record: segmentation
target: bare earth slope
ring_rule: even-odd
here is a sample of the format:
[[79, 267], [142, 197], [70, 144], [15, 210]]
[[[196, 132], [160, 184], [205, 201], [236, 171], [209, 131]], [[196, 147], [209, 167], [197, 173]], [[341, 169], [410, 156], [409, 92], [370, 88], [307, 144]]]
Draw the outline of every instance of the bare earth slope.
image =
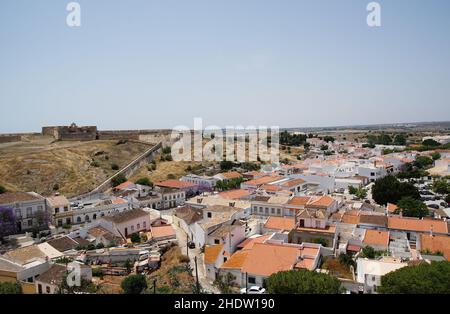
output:
[[118, 170], [112, 170], [112, 164], [116, 164], [121, 168], [148, 149], [152, 145], [130, 141], [118, 145], [118, 141], [65, 142], [53, 142], [51, 138], [39, 136], [27, 139], [27, 142], [0, 144], [0, 184], [10, 190], [35, 191], [44, 195], [52, 194], [56, 183], [59, 187], [59, 192], [69, 197], [75, 195], [89, 191], [115, 173]]

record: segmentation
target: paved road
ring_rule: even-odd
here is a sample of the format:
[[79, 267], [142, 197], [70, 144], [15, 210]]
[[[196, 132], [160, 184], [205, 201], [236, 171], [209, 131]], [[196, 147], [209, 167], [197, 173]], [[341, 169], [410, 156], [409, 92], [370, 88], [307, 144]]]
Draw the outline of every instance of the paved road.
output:
[[[206, 275], [206, 271], [204, 263], [203, 255], [200, 251], [200, 248], [190, 249], [187, 248], [187, 234], [180, 228], [174, 224], [173, 226], [176, 232], [176, 235], [178, 240], [179, 246], [181, 250], [184, 255], [188, 255], [190, 259], [190, 265], [192, 270], [192, 274], [195, 278], [196, 274], [195, 273], [195, 263], [194, 258], [197, 257], [197, 264], [199, 280], [201, 287], [209, 293], [219, 294], [221, 292], [215, 287], [214, 287]], [[163, 218], [167, 219], [172, 222], [172, 218], [169, 220], [167, 216], [163, 215]]]

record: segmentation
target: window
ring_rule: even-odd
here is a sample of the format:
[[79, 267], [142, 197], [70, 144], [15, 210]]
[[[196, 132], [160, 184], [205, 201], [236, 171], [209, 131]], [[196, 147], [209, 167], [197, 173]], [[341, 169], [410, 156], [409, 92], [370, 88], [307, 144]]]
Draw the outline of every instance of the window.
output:
[[220, 244], [220, 240], [219, 239], [215, 239], [214, 242], [214, 244]]
[[268, 214], [269, 212], [269, 210], [266, 206], [265, 210], [265, 214]]
[[252, 284], [256, 284], [256, 278], [251, 276], [249, 276], [248, 279], [248, 283]]
[[137, 227], [137, 229], [140, 230], [140, 224], [138, 222]]
[[212, 213], [210, 212], [208, 212], [207, 215], [208, 218], [211, 218], [212, 217]]
[[275, 214], [275, 209], [273, 208], [271, 208], [271, 213], [274, 214]]
[[59, 208], [55, 208], [55, 214], [59, 213]]
[[143, 223], [143, 227], [145, 230], [146, 226], [146, 221], [144, 221]]
[[134, 229], [134, 226], [131, 226], [131, 230], [133, 233]]
[[30, 217], [32, 214], [32, 207], [28, 207], [26, 210], [27, 214], [27, 217]]
[[28, 225], [30, 228], [33, 224], [33, 221], [34, 220], [30, 219], [28, 221]]
[[93, 216], [93, 220], [96, 220], [97, 216], [95, 213]]
[[43, 206], [41, 205], [39, 205], [38, 208], [38, 210], [43, 210]]
[[64, 208], [65, 213], [67, 210], [68, 212], [68, 207], [66, 205]]
[[80, 223], [81, 223], [81, 217], [77, 217], [77, 222]]
[[66, 218], [66, 224], [71, 224], [71, 219], [70, 218]]
[[50, 286], [46, 286], [46, 292], [49, 293], [50, 293]]
[[29, 277], [28, 279], [27, 277], [27, 282], [29, 282], [29, 283], [33, 282], [33, 277]]
[[281, 215], [281, 209], [279, 208], [277, 208], [277, 214], [280, 215]]

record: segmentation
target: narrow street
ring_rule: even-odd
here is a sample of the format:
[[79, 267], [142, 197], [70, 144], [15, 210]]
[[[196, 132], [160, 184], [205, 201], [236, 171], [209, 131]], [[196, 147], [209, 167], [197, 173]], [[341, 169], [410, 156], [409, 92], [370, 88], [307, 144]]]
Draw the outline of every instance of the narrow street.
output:
[[[203, 255], [200, 251], [200, 248], [190, 249], [187, 248], [187, 236], [185, 232], [180, 228], [174, 224], [172, 226], [174, 227], [178, 241], [179, 246], [181, 250], [182, 254], [189, 256], [190, 260], [190, 265], [192, 270], [192, 274], [195, 280], [196, 275], [195, 270], [195, 257], [197, 257], [197, 266], [198, 272], [199, 282], [202, 288], [208, 293], [220, 294], [220, 291], [215, 287], [214, 287], [207, 277], [204, 263], [203, 259]], [[172, 217], [168, 217], [163, 215], [163, 218], [168, 220], [172, 223]]]

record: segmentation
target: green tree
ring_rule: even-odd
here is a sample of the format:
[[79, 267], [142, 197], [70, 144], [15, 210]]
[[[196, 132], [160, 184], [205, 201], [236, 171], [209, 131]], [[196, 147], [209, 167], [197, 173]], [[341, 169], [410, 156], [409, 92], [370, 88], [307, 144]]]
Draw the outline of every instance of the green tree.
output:
[[414, 166], [415, 166], [420, 169], [422, 169], [433, 164], [433, 159], [427, 156], [418, 156], [414, 162]]
[[374, 248], [370, 246], [365, 246], [362, 250], [362, 257], [365, 257], [371, 259], [375, 258], [376, 254], [376, 252]]
[[397, 134], [396, 136], [395, 134], [394, 141], [394, 145], [397, 145], [402, 146], [406, 145], [406, 136], [403, 134]]
[[372, 194], [373, 198], [377, 203], [381, 205], [385, 205], [388, 203], [398, 204], [396, 203], [403, 197], [409, 196], [415, 199], [420, 199], [420, 195], [418, 190], [413, 184], [405, 182], [401, 182], [393, 176], [386, 176], [376, 181], [372, 188]]
[[335, 138], [331, 136], [325, 136], [323, 139], [324, 141], [328, 143], [329, 142], [334, 142], [335, 140]]
[[422, 142], [423, 147], [424, 146], [433, 147], [437, 147], [441, 145], [440, 143], [432, 139], [428, 139]]
[[111, 169], [114, 170], [119, 170], [119, 166], [115, 163], [114, 163], [112, 164], [111, 165]]
[[450, 203], [450, 194], [448, 194], [447, 196], [446, 194], [445, 201], [446, 203]]
[[348, 189], [350, 194], [354, 195], [356, 194], [358, 189], [353, 186], [350, 185]]
[[141, 238], [139, 234], [138, 233], [134, 233], [132, 234], [131, 234], [130, 238], [133, 243], [139, 243], [141, 242]]
[[153, 186], [153, 182], [148, 178], [146, 177], [142, 177], [144, 178], [139, 178], [139, 179], [135, 181], [135, 184], [143, 185], [151, 187]]
[[163, 148], [162, 151], [163, 154], [170, 154], [171, 152], [171, 147], [169, 146], [167, 146]]
[[429, 215], [429, 212], [427, 207], [422, 201], [415, 199], [411, 197], [403, 197], [397, 204], [398, 208], [397, 211], [398, 213], [401, 209], [402, 211], [402, 215], [408, 217], [414, 217], [421, 218]]
[[431, 156], [433, 160], [437, 160], [441, 158], [441, 154], [439, 152], [435, 152], [431, 154]]
[[389, 273], [383, 276], [381, 280], [381, 285], [378, 289], [378, 293], [391, 294], [450, 294], [450, 262], [446, 261], [439, 261], [441, 262], [423, 263], [418, 265], [405, 267]]
[[22, 288], [20, 284], [21, 283], [16, 282], [12, 283], [13, 282], [0, 282], [0, 294], [22, 294]]
[[446, 194], [450, 193], [450, 186], [449, 182], [445, 179], [438, 179], [440, 180], [436, 180], [433, 182], [433, 186], [432, 188], [434, 192], [441, 194]]
[[220, 162], [220, 167], [222, 171], [224, 171], [231, 170], [233, 167], [233, 162], [231, 161], [224, 160]]
[[269, 293], [276, 294], [336, 294], [341, 292], [340, 283], [336, 277], [330, 275], [302, 269], [303, 270], [297, 270], [283, 271], [273, 274], [266, 279], [266, 286]]
[[324, 145], [326, 144], [322, 145], [321, 144], [320, 150], [325, 151], [329, 150], [328, 149], [328, 145]]
[[112, 178], [111, 183], [114, 188], [122, 183], [126, 182], [127, 180], [126, 176], [122, 173], [120, 173], [118, 174]]
[[131, 275], [127, 277], [122, 281], [121, 286], [122, 289], [124, 294], [140, 294], [144, 290], [147, 288], [147, 283], [146, 278], [143, 274], [139, 274], [137, 275]]
[[222, 294], [230, 294], [233, 292], [234, 280], [237, 278], [232, 274], [227, 272], [225, 275], [219, 275], [216, 279], [213, 284], [215, 286], [219, 289]]

